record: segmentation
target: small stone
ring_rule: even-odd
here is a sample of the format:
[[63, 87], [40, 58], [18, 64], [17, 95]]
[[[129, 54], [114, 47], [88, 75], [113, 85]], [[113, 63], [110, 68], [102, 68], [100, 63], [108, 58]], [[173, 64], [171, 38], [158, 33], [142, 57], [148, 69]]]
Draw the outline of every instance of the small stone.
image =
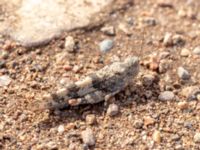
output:
[[179, 144], [175, 146], [175, 150], [184, 150], [184, 147], [180, 144]]
[[141, 129], [142, 128], [144, 123], [143, 122], [142, 120], [136, 120], [134, 123], [134, 127], [137, 129]]
[[185, 97], [189, 100], [193, 100], [197, 99], [197, 95], [200, 95], [200, 90], [198, 86], [191, 86], [183, 88], [180, 94]]
[[155, 26], [157, 24], [156, 19], [151, 17], [146, 17], [148, 18], [144, 18], [143, 23], [144, 23], [148, 26]]
[[188, 129], [194, 128], [193, 127], [193, 123], [189, 121], [185, 121], [187, 122], [184, 122], [184, 127]]
[[182, 52], [179, 54], [183, 57], [188, 57], [190, 55], [190, 51], [188, 49], [184, 48], [180, 51]]
[[194, 48], [193, 53], [193, 54], [198, 55], [200, 55], [200, 46], [198, 46]]
[[147, 74], [143, 76], [143, 83], [145, 86], [149, 86], [152, 85], [155, 79], [155, 76], [151, 74]]
[[181, 17], [186, 17], [187, 15], [186, 11], [184, 9], [180, 9], [178, 12], [178, 16]]
[[172, 136], [171, 139], [173, 141], [178, 141], [182, 138], [177, 134], [176, 134]]
[[173, 92], [169, 91], [163, 91], [165, 92], [161, 92], [158, 98], [159, 100], [164, 101], [168, 101], [173, 100], [175, 96]]
[[0, 77], [0, 87], [7, 86], [10, 84], [11, 80], [9, 76], [5, 75], [1, 76]]
[[159, 68], [158, 69], [159, 73], [166, 73], [169, 69], [169, 61], [167, 60], [161, 60], [159, 64]]
[[166, 33], [164, 37], [163, 42], [164, 46], [172, 46], [173, 42], [172, 38], [172, 34], [170, 33]]
[[93, 114], [88, 114], [86, 117], [86, 123], [90, 125], [92, 125], [96, 123], [96, 116]]
[[72, 70], [74, 71], [72, 72], [78, 73], [82, 68], [83, 70], [83, 66], [81, 65], [79, 65], [81, 66], [75, 65]]
[[144, 94], [147, 99], [152, 97], [153, 93], [151, 90], [146, 90]]
[[196, 143], [200, 143], [200, 132], [197, 132], [194, 136], [194, 142]]
[[67, 93], [68, 92], [66, 88], [61, 88], [56, 91], [56, 95], [61, 98], [61, 97], [65, 97]]
[[177, 73], [180, 79], [184, 80], [188, 80], [190, 78], [190, 74], [189, 73], [185, 68], [181, 67], [179, 67], [177, 71]]
[[4, 68], [6, 63], [6, 61], [4, 60], [0, 60], [0, 69]]
[[58, 128], [58, 132], [62, 134], [65, 130], [64, 125], [59, 125]]
[[67, 50], [69, 52], [74, 52], [74, 48], [75, 44], [74, 38], [71, 36], [67, 36], [65, 39], [65, 50]]
[[112, 26], [106, 26], [102, 28], [101, 29], [101, 30], [104, 34], [113, 36], [114, 34], [115, 36], [115, 28]]
[[88, 128], [86, 130], [82, 131], [81, 137], [82, 136], [83, 143], [89, 146], [91, 146], [95, 145], [95, 138], [92, 130]]
[[107, 39], [103, 40], [99, 45], [100, 49], [101, 52], [105, 53], [112, 49], [114, 44], [113, 40], [109, 39]]
[[183, 46], [185, 44], [185, 40], [184, 40], [183, 36], [176, 34], [178, 35], [175, 35], [172, 37], [173, 45], [179, 46]]
[[152, 125], [155, 123], [155, 119], [149, 116], [145, 117], [144, 118], [144, 124], [145, 126]]
[[2, 50], [1, 53], [0, 57], [4, 59], [7, 59], [9, 56], [9, 52], [5, 50]]
[[119, 106], [115, 104], [110, 104], [107, 110], [107, 114], [110, 116], [114, 116], [118, 114], [119, 112]]
[[198, 93], [196, 97], [198, 98], [196, 99], [200, 101], [200, 93], [199, 94]]
[[[45, 144], [47, 146], [45, 148], [53, 150], [56, 149], [58, 149], [58, 147], [56, 143], [52, 141], [49, 142]], [[43, 148], [44, 148], [44, 147], [43, 146]]]
[[127, 35], [131, 35], [131, 32], [129, 28], [128, 24], [124, 23], [120, 23], [118, 27], [119, 29], [120, 30], [126, 34]]
[[189, 106], [188, 102], [179, 102], [177, 106], [179, 107], [177, 108], [180, 108], [182, 110], [187, 109]]
[[156, 130], [155, 130], [152, 136], [153, 140], [158, 143], [162, 142], [161, 141], [161, 138], [160, 131]]

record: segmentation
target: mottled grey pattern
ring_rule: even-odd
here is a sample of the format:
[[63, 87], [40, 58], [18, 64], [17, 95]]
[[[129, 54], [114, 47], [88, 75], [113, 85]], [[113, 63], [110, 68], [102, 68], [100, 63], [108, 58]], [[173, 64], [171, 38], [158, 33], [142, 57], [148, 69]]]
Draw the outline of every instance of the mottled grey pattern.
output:
[[80, 81], [78, 81], [70, 85], [69, 85], [65, 88], [57, 90], [54, 94], [49, 95], [46, 99], [47, 103], [47, 107], [50, 109], [54, 109], [56, 108], [61, 109], [66, 106], [72, 106], [84, 104], [94, 104], [108, 99], [124, 89], [137, 74], [139, 70], [139, 59], [136, 57], [130, 57], [121, 62], [115, 62], [112, 64], [107, 66], [88, 76], [84, 79]]

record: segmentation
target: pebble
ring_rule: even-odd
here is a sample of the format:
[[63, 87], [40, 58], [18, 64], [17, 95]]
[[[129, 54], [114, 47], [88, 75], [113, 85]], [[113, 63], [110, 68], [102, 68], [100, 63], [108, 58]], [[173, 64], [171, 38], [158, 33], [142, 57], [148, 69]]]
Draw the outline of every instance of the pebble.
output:
[[189, 100], [193, 100], [197, 99], [197, 95], [199, 95], [200, 94], [200, 90], [198, 86], [189, 86], [187, 87], [186, 87], [182, 89], [180, 94], [185, 97]]
[[125, 33], [127, 35], [131, 35], [131, 32], [128, 25], [124, 23], [120, 23], [118, 27], [118, 29]]
[[9, 56], [9, 52], [5, 50], [1, 50], [1, 52], [0, 57], [4, 59], [7, 59]]
[[198, 46], [194, 48], [193, 53], [193, 54], [198, 55], [200, 55], [200, 46]]
[[190, 51], [188, 49], [184, 48], [180, 51], [182, 52], [179, 54], [183, 57], [188, 57], [190, 55]]
[[8, 86], [9, 85], [11, 81], [10, 77], [6, 75], [2, 75], [1, 77], [0, 75], [0, 87], [4, 86]]
[[187, 109], [189, 106], [188, 102], [184, 102], [186, 101], [182, 102], [179, 102], [177, 106], [179, 107], [177, 108], [180, 108], [182, 110]]
[[6, 61], [4, 60], [0, 60], [0, 69], [4, 68], [6, 63]]
[[179, 67], [177, 71], [178, 77], [183, 80], [188, 80], [190, 77], [190, 75], [188, 71], [184, 68], [183, 67]]
[[92, 130], [88, 128], [86, 130], [82, 131], [81, 138], [82, 136], [83, 143], [89, 146], [91, 146], [95, 145], [95, 138]]
[[200, 143], [200, 132], [197, 132], [194, 136], [194, 142], [196, 143]]
[[148, 18], [144, 18], [143, 23], [144, 23], [148, 26], [155, 26], [157, 24], [156, 19], [151, 17], [146, 17]]
[[75, 42], [73, 37], [71, 36], [67, 36], [65, 39], [65, 50], [67, 50], [69, 52], [74, 52]]
[[114, 116], [118, 114], [119, 112], [119, 106], [115, 104], [110, 104], [107, 110], [107, 114], [110, 116]]
[[59, 125], [58, 128], [58, 132], [62, 134], [65, 130], [64, 125]]
[[114, 44], [113, 40], [109, 39], [107, 39], [103, 40], [99, 45], [100, 49], [101, 52], [105, 53], [112, 49]]
[[199, 102], [200, 100], [200, 93], [199, 95], [198, 93], [196, 97]]
[[176, 134], [172, 136], [171, 139], [173, 141], [178, 141], [182, 138], [177, 134]]
[[142, 120], [136, 120], [134, 123], [134, 127], [137, 129], [141, 129], [142, 128], [144, 123], [143, 122]]
[[145, 86], [149, 86], [152, 85], [155, 79], [155, 75], [149, 74], [147, 74], [143, 76], [143, 83]]
[[86, 117], [86, 123], [90, 125], [92, 125], [96, 123], [96, 116], [93, 114], [88, 114]]
[[151, 125], [155, 123], [155, 119], [149, 116], [145, 117], [144, 118], [144, 125], [146, 126]]
[[106, 26], [102, 28], [101, 29], [101, 30], [104, 34], [113, 36], [114, 34], [115, 36], [115, 28], [112, 26]]
[[161, 92], [158, 98], [159, 100], [164, 101], [168, 101], [173, 100], [175, 96], [173, 92], [169, 91], [163, 91], [165, 92]]
[[167, 60], [161, 60], [159, 64], [159, 68], [158, 69], [159, 73], [166, 73], [169, 69], [169, 61]]
[[160, 131], [156, 130], [153, 132], [152, 138], [155, 142], [160, 143], [161, 142], [161, 138]]
[[164, 46], [171, 46], [173, 44], [172, 35], [171, 33], [166, 33], [164, 37], [163, 42]]
[[175, 35], [172, 37], [173, 45], [182, 46], [184, 45], [186, 41], [185, 40], [183, 37], [183, 36], [176, 34], [178, 35]]

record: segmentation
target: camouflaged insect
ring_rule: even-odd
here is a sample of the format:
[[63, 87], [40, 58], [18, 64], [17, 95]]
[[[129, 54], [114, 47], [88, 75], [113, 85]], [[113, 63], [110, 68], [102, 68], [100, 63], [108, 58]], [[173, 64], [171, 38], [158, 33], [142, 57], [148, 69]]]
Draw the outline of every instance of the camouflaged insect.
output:
[[56, 93], [46, 95], [45, 98], [46, 107], [51, 110], [64, 108], [67, 106], [75, 106], [83, 104], [93, 104], [98, 103], [102, 101], [107, 100], [124, 89], [137, 74], [139, 70], [139, 59], [136, 57], [129, 57], [122, 62], [115, 62], [110, 65], [106, 66], [103, 68], [88, 76], [82, 80], [69, 85], [65, 88], [60, 89], [55, 92]]

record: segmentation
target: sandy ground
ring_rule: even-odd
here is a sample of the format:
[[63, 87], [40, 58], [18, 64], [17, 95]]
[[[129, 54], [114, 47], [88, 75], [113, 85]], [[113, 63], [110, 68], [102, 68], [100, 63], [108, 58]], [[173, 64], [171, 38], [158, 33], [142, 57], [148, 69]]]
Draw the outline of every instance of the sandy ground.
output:
[[[198, 93], [192, 101], [189, 97], [195, 88], [199, 88], [200, 70], [199, 71], [200, 56], [193, 51], [200, 43], [200, 14], [198, 10], [200, 3], [199, 1], [185, 0], [177, 0], [166, 2], [151, 0], [135, 0], [133, 5], [129, 5], [110, 14], [109, 19], [100, 25], [89, 28], [85, 28], [66, 33], [65, 32], [57, 39], [44, 46], [40, 46], [36, 48], [25, 48], [6, 37], [2, 36], [0, 39], [1, 48], [0, 71], [1, 76], [5, 75], [10, 77], [11, 81], [9, 85], [0, 87], [0, 149], [34, 149], [75, 149], [108, 149], [141, 150], [162, 149], [171, 150], [175, 149], [179, 150], [200, 149], [200, 129], [199, 125], [200, 103], [200, 98]], [[119, 113], [112, 118], [106, 113], [109, 106], [103, 103], [70, 108], [49, 114], [47, 110], [39, 111], [40, 103], [36, 103], [47, 93], [52, 92], [70, 82], [78, 80], [112, 62], [117, 59], [123, 60], [129, 56], [138, 56], [141, 62], [140, 73], [128, 87], [114, 97], [110, 103], [116, 103], [119, 107]], [[112, 39], [114, 42], [114, 47], [108, 53], [104, 54], [104, 63], [100, 62], [101, 54], [99, 47], [99, 43], [105, 39]], [[92, 130], [95, 140], [95, 145], [87, 147], [83, 142], [81, 134], [87, 127]], [[74, 52], [69, 52], [64, 48], [65, 38], [70, 35], [74, 38], [76, 45]], [[181, 79], [177, 74], [177, 70], [180, 66], [184, 67], [190, 73], [190, 78], [186, 80]], [[115, 35], [110, 36], [102, 32], [102, 28], [108, 26], [114, 27], [115, 31]], [[172, 97], [162, 101], [159, 95], [164, 91], [169, 91], [174, 94]], [[87, 114], [94, 114], [96, 121], [94, 124], [90, 125], [86, 119]], [[166, 34], [171, 33], [171, 37], [167, 39]], [[185, 87], [192, 90], [184, 91]], [[146, 75], [149, 80], [143, 80]], [[183, 54], [184, 49], [186, 54]]]

